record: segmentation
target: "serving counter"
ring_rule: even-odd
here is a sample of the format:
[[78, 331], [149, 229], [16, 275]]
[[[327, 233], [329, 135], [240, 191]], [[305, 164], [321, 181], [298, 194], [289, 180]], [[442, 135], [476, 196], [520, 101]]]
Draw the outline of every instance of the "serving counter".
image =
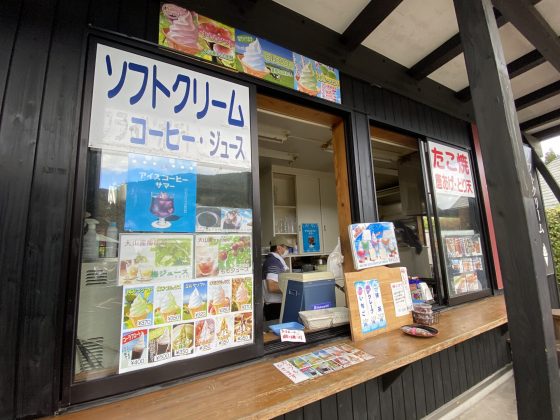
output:
[[[153, 418], [161, 416], [167, 419], [198, 418], [271, 418], [297, 410], [306, 413], [327, 414], [331, 418], [336, 418], [336, 401], [333, 415], [327, 409], [336, 393], [339, 399], [338, 410], [345, 400], [349, 410], [354, 409], [355, 419], [359, 410], [390, 410], [391, 417], [398, 417], [399, 410], [413, 409], [416, 416], [424, 415], [446, 402], [510, 361], [505, 338], [507, 319], [503, 296], [495, 296], [442, 312], [438, 325], [439, 335], [430, 339], [410, 337], [397, 330], [355, 343], [345, 338], [263, 359], [186, 383], [162, 387], [142, 395], [130, 396], [119, 401], [64, 414], [64, 419], [131, 418]], [[342, 343], [347, 343], [374, 356], [372, 359], [327, 375], [295, 384], [274, 367], [273, 363], [301, 354]], [[389, 407], [384, 407], [382, 391], [398, 392], [404, 403], [400, 404], [389, 395]], [[406, 379], [400, 379], [401, 373], [410, 378], [412, 389], [407, 391]], [[377, 407], [364, 401], [375, 395]], [[395, 383], [400, 384], [398, 389], [391, 390]], [[429, 360], [429, 369], [423, 363]], [[420, 402], [419, 394], [425, 395]]]

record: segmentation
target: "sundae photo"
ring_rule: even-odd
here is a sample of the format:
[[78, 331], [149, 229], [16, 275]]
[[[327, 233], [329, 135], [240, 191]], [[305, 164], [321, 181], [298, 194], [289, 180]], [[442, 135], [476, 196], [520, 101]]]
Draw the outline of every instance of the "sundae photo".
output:
[[232, 293], [234, 307], [233, 305], [232, 309], [233, 311], [250, 310], [251, 308], [252, 282], [250, 277], [246, 278], [233, 279], [232, 284]]
[[193, 349], [194, 339], [194, 325], [191, 323], [187, 323], [173, 326], [173, 340], [172, 344], [173, 348], [173, 355], [184, 355], [192, 353]]
[[234, 325], [234, 333], [235, 341], [237, 342], [252, 341], [252, 332], [253, 328], [252, 321], [253, 323], [252, 313], [241, 313], [236, 315], [235, 314]]
[[162, 328], [157, 328], [149, 330], [149, 362], [155, 362], [169, 358], [171, 355], [171, 327], [164, 327]]
[[224, 345], [229, 343], [231, 340], [233, 333], [233, 329], [230, 324], [230, 322], [228, 322], [229, 318], [223, 317], [220, 322], [219, 320], [218, 322], [219, 324], [219, 328], [217, 333], [216, 334], [218, 340], [220, 345]]
[[212, 345], [214, 341], [215, 337], [215, 323], [213, 319], [207, 319], [207, 320], [196, 322], [196, 337], [195, 339], [196, 347], [208, 347]]

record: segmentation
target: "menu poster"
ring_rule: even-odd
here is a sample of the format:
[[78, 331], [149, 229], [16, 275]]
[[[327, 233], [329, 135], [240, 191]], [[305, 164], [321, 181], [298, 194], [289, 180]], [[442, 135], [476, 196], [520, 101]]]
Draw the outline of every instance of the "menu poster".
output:
[[312, 96], [316, 96], [320, 98], [328, 100], [332, 102], [340, 103], [341, 99], [339, 73], [337, 69], [326, 65], [296, 53], [293, 53], [294, 67], [295, 74], [294, 81], [294, 89]]
[[248, 274], [252, 273], [252, 243], [250, 234], [244, 235], [225, 234], [221, 235], [197, 235], [195, 247], [196, 257], [196, 264], [195, 274], [197, 278], [227, 275], [231, 275]]
[[159, 22], [160, 31], [159, 38], [159, 44], [187, 54], [192, 55], [217, 64], [232, 68], [234, 64], [235, 54], [235, 32], [233, 28], [184, 8], [170, 3], [162, 3]]
[[159, 20], [159, 45], [223, 66], [235, 69], [251, 76], [333, 102], [341, 103], [339, 70], [305, 57], [251, 34], [224, 24], [177, 5], [169, 3], [162, 3]]
[[383, 328], [387, 327], [387, 321], [385, 316], [379, 283], [377, 280], [367, 280], [363, 281], [359, 281], [354, 283], [360, 318], [362, 333], [368, 333]]
[[196, 232], [251, 232], [253, 223], [252, 218], [252, 209], [227, 208], [206, 206], [197, 206], [196, 213]]
[[349, 233], [355, 270], [361, 270], [367, 268], [384, 265], [397, 263], [400, 261], [393, 222], [378, 222], [376, 223], [362, 223], [349, 225]]
[[395, 311], [397, 317], [408, 315], [411, 312], [408, 308], [407, 300], [404, 287], [402, 282], [394, 282], [396, 283], [391, 283], [391, 287], [392, 295]]
[[237, 66], [238, 70], [255, 77], [263, 79], [275, 84], [290, 88], [294, 87], [294, 65], [292, 52], [268, 41], [237, 29], [235, 34], [236, 44]]
[[294, 383], [298, 383], [343, 369], [367, 360], [373, 359], [373, 356], [361, 350], [345, 344], [342, 344], [337, 346], [333, 346], [275, 363], [274, 366]]
[[128, 169], [126, 203], [124, 228], [128, 231], [157, 232], [195, 232], [196, 194], [196, 162], [162, 157], [134, 154], [128, 154]]
[[315, 223], [311, 224], [302, 224], [302, 238], [303, 252], [305, 253], [320, 252], [321, 248], [320, 243], [319, 225]]
[[222, 277], [204, 280], [189, 280], [163, 283], [150, 286], [125, 286], [123, 293], [122, 328], [121, 335], [119, 373], [140, 369], [242, 345], [254, 340], [254, 332], [252, 305], [248, 305], [248, 298], [242, 299], [241, 303], [232, 305], [232, 290], [239, 291], [240, 287], [253, 289], [253, 275], [248, 275], [241, 278]]
[[119, 262], [118, 285], [158, 283], [164, 281], [189, 279], [193, 277], [193, 235], [183, 234], [130, 234], [122, 233], [119, 238]]

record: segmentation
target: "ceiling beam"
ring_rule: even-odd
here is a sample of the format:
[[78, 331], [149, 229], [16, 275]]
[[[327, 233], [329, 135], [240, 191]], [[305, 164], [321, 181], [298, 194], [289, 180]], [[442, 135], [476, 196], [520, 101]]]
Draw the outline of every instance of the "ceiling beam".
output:
[[560, 124], [557, 125], [532, 134], [532, 136], [540, 140], [541, 141], [549, 139], [553, 137], [560, 136]]
[[560, 119], [560, 109], [555, 110], [543, 115], [539, 116], [524, 122], [520, 124], [521, 131], [526, 131], [554, 121]]
[[515, 1], [507, 0], [493, 0], [493, 4], [542, 55], [549, 62], [560, 72], [560, 40], [553, 29], [535, 7], [527, 0], [519, 0]]
[[[421, 80], [463, 52], [460, 35], [456, 34], [417, 63], [408, 70], [408, 74], [416, 80]], [[497, 26], [501, 27], [509, 21], [497, 9], [493, 10]], [[529, 0], [533, 6], [542, 0]]]
[[[538, 50], [533, 50], [508, 64], [507, 67], [510, 80], [532, 69], [546, 61], [542, 55]], [[461, 90], [456, 93], [456, 97], [461, 101], [466, 102], [471, 99], [470, 89], [468, 85], [467, 87]]]
[[[421, 80], [463, 52], [460, 34], [458, 33], [434, 50], [408, 70], [408, 74], [416, 80]], [[507, 23], [506, 19], [496, 10], [494, 10], [497, 25], [500, 27]]]
[[403, 0], [371, 0], [347, 28], [341, 36], [342, 43], [346, 45], [349, 51], [353, 51], [383, 22]]
[[517, 111], [521, 110], [542, 101], [554, 96], [560, 94], [560, 80], [537, 90], [521, 97], [515, 100], [515, 104]]

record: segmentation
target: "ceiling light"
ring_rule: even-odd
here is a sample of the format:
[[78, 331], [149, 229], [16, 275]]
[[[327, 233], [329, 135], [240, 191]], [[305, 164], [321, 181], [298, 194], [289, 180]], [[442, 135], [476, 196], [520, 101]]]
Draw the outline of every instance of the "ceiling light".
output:
[[263, 148], [259, 148], [259, 157], [265, 157], [274, 159], [283, 160], [290, 162], [295, 162], [299, 155], [294, 153], [290, 153], [286, 152]]

